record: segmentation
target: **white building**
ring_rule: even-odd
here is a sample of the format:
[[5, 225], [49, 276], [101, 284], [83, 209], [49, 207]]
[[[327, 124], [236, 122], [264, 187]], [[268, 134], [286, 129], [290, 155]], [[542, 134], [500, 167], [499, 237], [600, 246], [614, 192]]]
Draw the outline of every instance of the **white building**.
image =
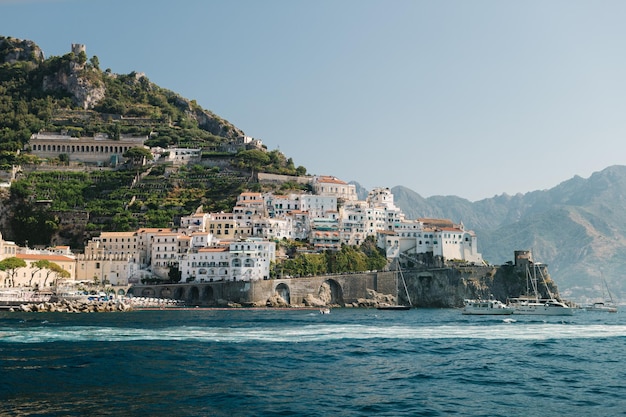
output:
[[275, 261], [275, 243], [252, 238], [244, 241], [232, 242], [211, 247], [197, 249], [182, 256], [179, 265], [183, 282], [243, 281], [249, 281], [265, 279], [269, 279], [271, 261]]
[[57, 158], [62, 154], [67, 155], [70, 161], [78, 161], [103, 165], [116, 164], [124, 160], [123, 154], [132, 148], [137, 147], [148, 149], [142, 144], [147, 140], [147, 136], [143, 137], [122, 136], [118, 139], [109, 138], [106, 134], [97, 134], [92, 137], [84, 137], [78, 138], [72, 137], [66, 134], [60, 134], [52, 132], [40, 132], [32, 135], [27, 146], [33, 154], [41, 158]]
[[6, 241], [4, 240], [1, 233], [0, 234], [0, 260], [7, 258], [16, 256], [16, 255], [18, 251], [18, 246], [14, 243], [16, 242]]
[[349, 184], [335, 177], [329, 176], [318, 176], [313, 178], [312, 186], [315, 194], [322, 196], [334, 196], [344, 201], [353, 201], [358, 199], [356, 191], [356, 186], [353, 184]]
[[182, 256], [179, 263], [179, 268], [182, 277], [181, 282], [204, 282], [223, 281], [230, 280], [230, 255], [228, 246], [221, 245], [213, 247], [200, 248], [195, 251], [190, 252]]
[[310, 218], [322, 218], [327, 217], [329, 212], [337, 212], [338, 204], [338, 197], [334, 195], [313, 195], [307, 194], [301, 196], [301, 205], [300, 210], [305, 211], [309, 213]]
[[247, 239], [246, 241], [230, 242], [230, 254], [231, 276], [234, 281], [240, 280], [249, 281], [265, 279], [269, 279], [271, 262], [275, 261], [275, 251], [276, 247], [274, 242], [267, 241], [259, 239]]
[[415, 221], [405, 221], [397, 224], [394, 230], [378, 232], [377, 243], [378, 247], [385, 249], [388, 258], [397, 257], [401, 254], [422, 254], [432, 252], [433, 256], [439, 256], [446, 260], [455, 260], [467, 262], [482, 263], [482, 255], [478, 252], [476, 236], [473, 231], [465, 230], [463, 224], [455, 225], [450, 220], [442, 219], [419, 219]]

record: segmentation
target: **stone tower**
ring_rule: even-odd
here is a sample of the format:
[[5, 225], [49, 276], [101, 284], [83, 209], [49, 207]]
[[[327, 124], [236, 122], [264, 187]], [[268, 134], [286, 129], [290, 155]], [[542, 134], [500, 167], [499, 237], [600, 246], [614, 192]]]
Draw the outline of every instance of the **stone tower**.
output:
[[86, 46], [83, 44], [74, 44], [74, 42], [71, 46], [71, 51], [77, 56], [81, 53], [79, 52], [84, 52], [86, 55]]

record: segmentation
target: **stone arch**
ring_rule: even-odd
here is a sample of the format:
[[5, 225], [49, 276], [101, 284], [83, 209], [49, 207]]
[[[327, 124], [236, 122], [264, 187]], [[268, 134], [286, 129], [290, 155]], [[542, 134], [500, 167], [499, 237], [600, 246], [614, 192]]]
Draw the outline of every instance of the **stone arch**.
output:
[[172, 292], [170, 288], [168, 287], [164, 287], [166, 288], [161, 289], [160, 294], [160, 298], [171, 298]]
[[202, 296], [202, 301], [209, 302], [215, 301], [214, 300], [214, 291], [212, 286], [208, 285], [209, 286], [205, 286]]
[[189, 291], [188, 295], [189, 301], [193, 304], [198, 303], [200, 299], [200, 293], [198, 287], [194, 286], [189, 289]]
[[290, 297], [290, 290], [288, 285], [284, 283], [281, 283], [276, 286], [275, 291], [287, 304], [291, 304]]
[[184, 298], [184, 291], [182, 287], [177, 287], [175, 291], [174, 292], [174, 296], [173, 298], [177, 300], [183, 300]]
[[143, 297], [153, 297], [155, 296], [155, 292], [154, 288], [148, 287], [144, 288], [143, 288], [140, 295]]
[[326, 279], [322, 284], [319, 289], [318, 296], [321, 300], [325, 301], [327, 305], [344, 305], [343, 296], [343, 291], [341, 286], [336, 280], [332, 279]]

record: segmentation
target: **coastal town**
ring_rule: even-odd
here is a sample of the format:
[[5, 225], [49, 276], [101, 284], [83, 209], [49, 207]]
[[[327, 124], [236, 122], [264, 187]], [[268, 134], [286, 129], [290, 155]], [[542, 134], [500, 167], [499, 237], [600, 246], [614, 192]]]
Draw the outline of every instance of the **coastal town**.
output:
[[[284, 194], [249, 192], [241, 192], [231, 212], [204, 213], [201, 207], [183, 218], [172, 228], [144, 228], [128, 232], [104, 232], [88, 241], [82, 253], [75, 253], [68, 245], [41, 249], [19, 246], [0, 237], [0, 261], [12, 257], [23, 260], [27, 266], [1, 272], [0, 288], [21, 287], [43, 289], [57, 285], [61, 279], [65, 283], [89, 282], [116, 286], [127, 286], [151, 280], [167, 280], [172, 267], [179, 271], [181, 283], [270, 280], [272, 265], [286, 256], [277, 252], [276, 242], [287, 240], [306, 242], [309, 251], [339, 250], [342, 245], [359, 245], [370, 236], [375, 237], [378, 247], [384, 250], [389, 261], [403, 255], [428, 253], [448, 259], [477, 264], [483, 263], [477, 248], [477, 237], [473, 232], [447, 219], [407, 219], [395, 203], [389, 188], [374, 188], [363, 202], [358, 200], [355, 186], [332, 176], [310, 176], [311, 192], [292, 192]], [[60, 268], [45, 267], [53, 264]]]

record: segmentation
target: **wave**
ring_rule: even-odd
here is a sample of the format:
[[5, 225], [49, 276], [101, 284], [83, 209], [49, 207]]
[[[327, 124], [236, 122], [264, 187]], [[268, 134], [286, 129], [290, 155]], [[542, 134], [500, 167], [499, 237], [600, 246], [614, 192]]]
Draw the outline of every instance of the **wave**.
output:
[[51, 326], [42, 322], [42, 326], [19, 328], [0, 328], [0, 343], [90, 342], [153, 341], [182, 341], [228, 343], [264, 342], [285, 343], [316, 342], [357, 339], [384, 339], [407, 340], [430, 339], [534, 340], [541, 341], [557, 339], [612, 338], [626, 336], [626, 325], [523, 324], [511, 323], [487, 326], [462, 325], [418, 326], [389, 326], [316, 324], [294, 327], [219, 327], [181, 326], [151, 329], [119, 327], [69, 326]]

